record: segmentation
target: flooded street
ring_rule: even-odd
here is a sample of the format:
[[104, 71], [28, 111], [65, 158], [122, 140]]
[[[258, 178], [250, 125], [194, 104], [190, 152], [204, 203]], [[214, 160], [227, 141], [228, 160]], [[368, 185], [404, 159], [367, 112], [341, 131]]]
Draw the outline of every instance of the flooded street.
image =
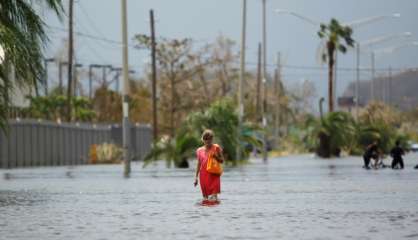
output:
[[405, 160], [406, 170], [381, 169], [368, 171], [361, 168], [363, 161], [359, 158], [348, 158], [325, 160], [306, 155], [271, 159], [266, 164], [257, 159], [244, 166], [226, 170], [222, 178], [221, 205], [206, 207], [199, 205], [201, 199], [200, 188], [193, 188], [194, 162], [192, 170], [166, 169], [163, 162], [143, 169], [141, 164], [134, 164], [131, 179], [122, 178], [123, 165], [63, 167], [9, 170], [0, 170], [0, 239], [208, 239], [418, 239], [418, 170], [412, 169], [418, 162], [418, 154], [408, 154]]

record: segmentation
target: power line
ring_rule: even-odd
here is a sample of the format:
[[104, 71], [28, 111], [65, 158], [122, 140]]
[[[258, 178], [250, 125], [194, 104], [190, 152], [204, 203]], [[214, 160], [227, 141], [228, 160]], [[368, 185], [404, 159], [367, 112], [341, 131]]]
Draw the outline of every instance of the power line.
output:
[[94, 22], [89, 16], [87, 12], [84, 8], [82, 4], [82, 2], [76, 2], [78, 3], [77, 5], [81, 10], [81, 11], [90, 23], [90, 24], [94, 30], [95, 30], [97, 34], [101, 36], [101, 37], [105, 39], [105, 35], [102, 33]]
[[[121, 45], [123, 44], [119, 41], [97, 36], [78, 31], [73, 32], [78, 36], [104, 42], [110, 44], [117, 45]], [[320, 67], [301, 65], [283, 65], [280, 67], [289, 69], [310, 70], [318, 70], [322, 71], [327, 70], [327, 67]], [[356, 68], [343, 67], [339, 67], [338, 66], [337, 71], [356, 71]], [[60, 27], [52, 26], [47, 26], [51, 29], [59, 30], [67, 33], [68, 29]], [[276, 64], [268, 63], [266, 63], [266, 66], [270, 68], [277, 68]], [[254, 62], [246, 62], [246, 65], [252, 66], [256, 66], [258, 64]], [[402, 71], [406, 69], [404, 68], [392, 68], [392, 70], [397, 71]], [[361, 68], [360, 71], [372, 71], [372, 69], [370, 68]], [[379, 71], [387, 71], [387, 68], [377, 68], [374, 70]], [[129, 47], [136, 49], [136, 46], [132, 44], [128, 44]], [[418, 70], [418, 68], [406, 68], [409, 70]], [[233, 62], [237, 63], [239, 62], [235, 61]]]
[[[122, 42], [106, 38], [84, 33], [79, 31], [74, 31], [75, 34], [79, 36], [91, 39], [100, 41], [105, 42], [109, 44], [118, 45], [122, 46]], [[51, 29], [53, 29], [64, 32], [68, 32], [68, 29], [61, 27], [51, 26], [47, 26]], [[135, 48], [135, 45], [131, 44], [128, 44], [129, 47], [134, 48]]]
[[[281, 65], [282, 68], [292, 69], [309, 70], [317, 70], [324, 71], [329, 69], [326, 67], [304, 66], [306, 65]], [[358, 70], [356, 68], [342, 67], [338, 67], [337, 70], [340, 71], [354, 71]], [[416, 68], [392, 68], [392, 70], [395, 69], [399, 71], [402, 71], [406, 69], [411, 70], [418, 70], [418, 68], [414, 67]], [[275, 68], [278, 66], [275, 64], [267, 64], [267, 67], [271, 68]], [[361, 68], [360, 71], [372, 71], [372, 68]], [[377, 68], [374, 70], [379, 71], [386, 71], [389, 69], [385, 68]], [[258, 64], [254, 62], [247, 62], [246, 65], [251, 65], [255, 66]], [[236, 63], [237, 63], [237, 61], [233, 61]]]

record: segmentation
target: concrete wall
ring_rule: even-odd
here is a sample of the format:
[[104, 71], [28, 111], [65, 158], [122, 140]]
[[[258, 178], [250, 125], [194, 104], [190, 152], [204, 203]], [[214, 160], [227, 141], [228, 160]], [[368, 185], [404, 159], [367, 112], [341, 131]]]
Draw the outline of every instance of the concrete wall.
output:
[[[0, 168], [9, 168], [47, 166], [75, 165], [88, 164], [89, 149], [92, 144], [111, 143], [122, 145], [121, 138], [121, 127], [117, 126], [96, 124], [80, 124], [66, 123], [58, 124], [53, 122], [30, 120], [23, 120], [17, 121], [13, 120], [9, 122], [9, 129], [7, 133], [0, 132]], [[150, 149], [152, 141], [152, 130], [149, 126], [137, 125], [132, 125], [130, 134], [131, 136], [131, 153], [133, 158], [137, 160], [143, 159]]]

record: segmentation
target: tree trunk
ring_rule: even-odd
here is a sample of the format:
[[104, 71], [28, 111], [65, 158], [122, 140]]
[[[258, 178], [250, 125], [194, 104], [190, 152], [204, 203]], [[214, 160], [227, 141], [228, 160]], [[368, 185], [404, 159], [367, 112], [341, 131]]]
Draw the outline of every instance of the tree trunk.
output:
[[319, 107], [321, 121], [323, 118], [323, 103], [324, 99], [322, 96], [319, 101]]
[[335, 44], [333, 42], [329, 42], [327, 43], [328, 55], [328, 79], [329, 83], [328, 84], [328, 99], [329, 103], [328, 108], [329, 106], [329, 112], [333, 112], [334, 111], [333, 90], [333, 81], [334, 65], [335, 61], [334, 60]]
[[319, 141], [319, 145], [316, 152], [317, 152], [317, 155], [323, 158], [328, 158], [331, 156], [330, 143], [330, 138], [328, 135], [321, 131], [318, 135]]
[[205, 106], [208, 107], [210, 105], [211, 101], [211, 93], [207, 83], [206, 79], [204, 75], [204, 71], [202, 70], [199, 74], [199, 78], [203, 86], [204, 91], [203, 95], [205, 99]]

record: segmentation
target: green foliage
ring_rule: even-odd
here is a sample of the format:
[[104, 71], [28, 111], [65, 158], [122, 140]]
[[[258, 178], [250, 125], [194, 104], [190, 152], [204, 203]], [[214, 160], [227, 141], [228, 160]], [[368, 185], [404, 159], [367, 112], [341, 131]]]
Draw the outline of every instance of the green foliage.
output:
[[162, 138], [157, 142], [153, 144], [151, 151], [144, 159], [144, 167], [153, 161], [160, 160], [161, 158], [165, 159], [167, 167], [171, 167], [173, 162], [175, 167], [188, 167], [187, 160], [188, 158], [193, 157], [196, 149], [199, 145], [200, 142], [199, 139], [185, 132], [182, 133], [177, 135], [174, 139], [167, 136]]
[[377, 140], [379, 148], [383, 153], [388, 154], [390, 150], [395, 144], [396, 140], [401, 140], [401, 142], [406, 143], [408, 138], [407, 136], [399, 132], [394, 128], [387, 124], [383, 122], [376, 122], [372, 124], [364, 123], [359, 123], [358, 142], [358, 147], [365, 146]]
[[[257, 138], [257, 135], [260, 135], [260, 129], [255, 125], [244, 122], [240, 136], [241, 141], [237, 143], [238, 125], [238, 116], [236, 112], [236, 108], [231, 99], [224, 99], [214, 103], [204, 112], [197, 112], [190, 115], [187, 119], [185, 125], [189, 127], [189, 131], [193, 131], [195, 136], [199, 136], [206, 129], [210, 129], [214, 131], [215, 137], [215, 142], [218, 142], [223, 148], [225, 159], [232, 164], [237, 164], [239, 161], [247, 159], [249, 155], [249, 151], [245, 147], [249, 145], [260, 146], [260, 142]], [[237, 159], [236, 152], [237, 144], [241, 144], [240, 145], [242, 159]]]
[[[327, 114], [321, 119], [309, 117], [304, 124], [302, 133], [307, 135], [302, 138], [306, 148], [310, 150], [314, 148], [318, 155], [323, 157], [338, 156], [341, 151], [350, 154], [358, 155], [362, 154], [366, 146], [377, 140], [379, 148], [384, 153], [388, 154], [390, 150], [395, 144], [395, 140], [400, 140], [402, 145], [406, 146], [407, 142], [410, 138], [396, 127], [394, 122], [384, 121], [385, 116], [380, 109], [377, 114], [372, 114], [374, 111], [368, 111], [368, 113], [373, 115], [368, 117], [356, 122], [349, 113], [343, 112], [332, 112]], [[374, 106], [370, 108], [376, 109]]]
[[345, 150], [349, 153], [356, 143], [356, 126], [354, 120], [351, 115], [345, 112], [331, 112], [321, 119], [321, 127], [318, 134], [324, 134], [329, 137], [330, 143], [330, 152], [336, 154], [341, 150]]
[[[63, 10], [61, 0], [34, 1], [20, 1], [0, 0], [0, 45], [4, 50], [5, 55], [4, 62], [0, 64], [0, 127], [4, 129], [10, 102], [10, 93], [13, 88], [17, 88], [23, 86], [36, 86], [37, 82], [42, 82], [41, 80], [44, 75], [42, 49], [43, 45], [47, 42], [47, 38], [44, 27], [44, 23], [35, 10], [34, 5], [45, 7], [53, 11], [60, 17]], [[10, 72], [14, 72], [15, 76], [16, 82], [12, 82], [10, 78]]]
[[[223, 149], [226, 162], [230, 164], [237, 164], [236, 153], [237, 142], [236, 138], [238, 130], [238, 117], [232, 100], [222, 100], [214, 103], [204, 112], [194, 112], [189, 114], [185, 122], [184, 122], [174, 138], [164, 137], [154, 144], [150, 154], [145, 158], [146, 164], [154, 160], [158, 160], [162, 156], [170, 167], [172, 162], [177, 167], [183, 164], [189, 158], [194, 156], [196, 148], [201, 145], [200, 136], [205, 129], [210, 129], [214, 131], [215, 137], [214, 142], [220, 144]], [[260, 146], [260, 143], [255, 136], [259, 131], [257, 127], [249, 124], [244, 124], [241, 136], [241, 143], [242, 155], [244, 159], [249, 156], [249, 152], [245, 150], [245, 146], [251, 144], [255, 146]]]
[[[320, 24], [320, 30], [318, 31], [318, 35], [321, 39], [325, 39], [327, 43], [327, 52], [323, 51], [322, 58], [324, 62], [325, 62], [333, 58], [333, 54], [336, 49], [345, 54], [347, 50], [347, 46], [353, 47], [355, 42], [352, 38], [352, 33], [353, 33], [352, 29], [348, 26], [344, 26], [340, 24], [338, 20], [332, 18], [329, 24]], [[341, 40], [345, 41], [346, 45], [343, 44]]]
[[[30, 105], [28, 111], [30, 116], [34, 118], [41, 118], [49, 120], [54, 120], [64, 117], [67, 100], [66, 96], [60, 95], [49, 95], [51, 96], [29, 97], [30, 101]], [[92, 109], [90, 100], [84, 97], [73, 97], [71, 99], [72, 119], [76, 121], [91, 121], [95, 117], [95, 113]]]

